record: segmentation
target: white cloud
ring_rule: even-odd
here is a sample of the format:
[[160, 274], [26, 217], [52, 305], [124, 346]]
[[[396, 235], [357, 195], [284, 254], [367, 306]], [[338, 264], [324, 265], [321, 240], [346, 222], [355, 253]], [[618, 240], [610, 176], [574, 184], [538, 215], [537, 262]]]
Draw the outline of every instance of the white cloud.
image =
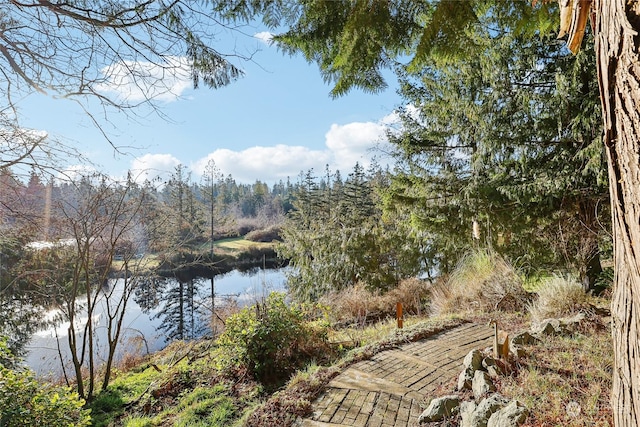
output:
[[134, 182], [142, 183], [146, 180], [154, 182], [156, 180], [163, 182], [167, 181], [177, 166], [182, 162], [171, 154], [146, 154], [133, 160], [131, 166], [131, 171]]
[[350, 173], [358, 161], [365, 169], [370, 165], [373, 157], [377, 154], [373, 149], [385, 144], [388, 125], [382, 121], [378, 123], [372, 122], [354, 122], [342, 125], [333, 124], [325, 135], [325, 149], [313, 149], [302, 146], [292, 146], [280, 144], [272, 147], [257, 146], [239, 151], [227, 149], [218, 149], [193, 164], [192, 169], [195, 175], [202, 176], [208, 162], [212, 160], [223, 175], [231, 174], [236, 181], [250, 183], [258, 179], [271, 183], [288, 177], [295, 181], [300, 173], [312, 169], [321, 176], [327, 163], [332, 170], [340, 170], [343, 175]]
[[311, 168], [317, 169], [332, 161], [331, 153], [325, 150], [314, 150], [301, 146], [289, 146], [280, 144], [272, 147], [257, 146], [240, 151], [234, 151], [227, 149], [218, 149], [198, 161], [191, 167], [196, 175], [202, 175], [209, 160], [213, 160], [216, 166], [224, 176], [230, 174], [239, 182], [254, 182], [258, 179], [268, 182], [274, 182], [289, 177], [293, 180], [301, 171], [305, 171]]
[[[333, 123], [325, 135], [325, 147], [318, 149], [308, 147], [279, 144], [274, 146], [256, 146], [240, 150], [221, 148], [194, 162], [190, 166], [193, 181], [197, 181], [202, 177], [209, 162], [213, 160], [216, 167], [223, 176], [231, 175], [237, 182], [252, 183], [257, 180], [272, 183], [289, 178], [295, 182], [300, 173], [313, 169], [316, 175], [321, 176], [327, 164], [332, 171], [339, 170], [345, 176], [352, 171], [358, 161], [366, 170], [374, 157], [379, 157], [381, 153], [377, 148], [387, 145], [386, 132], [395, 122], [391, 114], [377, 122], [354, 122], [341, 125]], [[161, 182], [165, 182], [181, 162], [178, 158], [170, 154], [147, 154], [134, 160], [131, 165], [132, 178], [138, 182], [157, 179]], [[385, 167], [386, 162], [378, 158], [378, 163]]]
[[166, 102], [176, 101], [191, 85], [191, 74], [190, 65], [187, 58], [172, 56], [165, 59], [164, 64], [147, 62], [122, 61], [103, 68], [101, 71], [105, 79], [94, 88], [99, 92], [117, 97], [122, 100], [130, 102], [138, 102], [150, 99]]
[[370, 163], [372, 156], [371, 150], [376, 147], [379, 143], [386, 141], [385, 133], [387, 128], [382, 123], [366, 122], [355, 122], [344, 125], [333, 124], [325, 136], [327, 149], [331, 152], [333, 159], [333, 168], [338, 169], [342, 172], [346, 172], [351, 171], [356, 163], [359, 163], [366, 168]]
[[75, 165], [66, 168], [60, 171], [55, 178], [56, 182], [61, 183], [78, 182], [83, 178], [87, 178], [91, 180], [97, 180], [100, 174], [94, 167], [86, 165]]
[[273, 34], [269, 32], [261, 32], [254, 34], [254, 36], [253, 37], [259, 40], [265, 44], [269, 46], [273, 43]]

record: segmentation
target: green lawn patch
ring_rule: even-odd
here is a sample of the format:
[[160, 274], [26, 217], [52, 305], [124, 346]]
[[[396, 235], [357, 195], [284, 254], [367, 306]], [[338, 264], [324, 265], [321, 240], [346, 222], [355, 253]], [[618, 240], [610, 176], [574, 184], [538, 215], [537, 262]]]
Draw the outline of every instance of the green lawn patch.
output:
[[230, 238], [214, 241], [214, 247], [235, 252], [245, 251], [256, 248], [256, 249], [271, 248], [275, 245], [272, 243], [256, 242], [247, 240], [241, 237], [237, 237], [233, 238]]

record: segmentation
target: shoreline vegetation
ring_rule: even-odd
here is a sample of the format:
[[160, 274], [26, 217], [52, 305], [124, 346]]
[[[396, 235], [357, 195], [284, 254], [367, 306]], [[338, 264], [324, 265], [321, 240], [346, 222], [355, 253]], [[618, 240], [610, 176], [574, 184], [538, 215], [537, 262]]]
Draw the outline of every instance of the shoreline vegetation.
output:
[[[505, 396], [519, 400], [533, 410], [525, 425], [612, 426], [612, 415], [609, 407], [610, 373], [612, 365], [607, 315], [609, 291], [598, 297], [585, 293], [574, 278], [553, 276], [524, 279], [511, 265], [493, 253], [481, 252], [466, 258], [456, 273], [431, 282], [415, 279], [407, 279], [388, 292], [371, 292], [360, 286], [328, 295], [314, 304], [284, 303], [285, 294], [275, 294], [253, 306], [224, 315], [225, 330], [219, 337], [189, 341], [176, 341], [157, 353], [144, 356], [130, 354], [119, 362], [113, 383], [84, 408], [90, 409], [91, 425], [137, 427], [168, 426], [292, 426], [310, 413], [313, 400], [320, 395], [328, 382], [349, 365], [404, 342], [415, 341], [465, 322], [487, 323], [498, 318], [502, 329], [510, 333], [527, 330], [541, 317], [564, 317], [581, 313], [586, 321], [569, 334], [551, 337], [540, 343], [526, 347], [524, 356], [512, 360], [509, 372], [496, 386]], [[406, 308], [403, 330], [396, 329], [395, 301], [402, 301]], [[496, 306], [496, 299], [505, 300], [506, 294], [512, 297], [510, 305]], [[579, 407], [580, 414], [565, 409]]]
[[[212, 255], [206, 248], [196, 252], [181, 253], [174, 258], [168, 258], [162, 259], [154, 254], [142, 254], [136, 257], [137, 265], [143, 266], [136, 268], [136, 275], [156, 275], [167, 278], [175, 278], [186, 281], [199, 277], [208, 278], [212, 276], [221, 275], [236, 270], [242, 272], [250, 271], [257, 268], [272, 269], [288, 266], [288, 260], [284, 260], [278, 257], [275, 247], [276, 242], [256, 242], [248, 240], [243, 237], [233, 237], [215, 241]], [[113, 263], [111, 277], [117, 278], [132, 273], [126, 268], [123, 260], [115, 260]]]

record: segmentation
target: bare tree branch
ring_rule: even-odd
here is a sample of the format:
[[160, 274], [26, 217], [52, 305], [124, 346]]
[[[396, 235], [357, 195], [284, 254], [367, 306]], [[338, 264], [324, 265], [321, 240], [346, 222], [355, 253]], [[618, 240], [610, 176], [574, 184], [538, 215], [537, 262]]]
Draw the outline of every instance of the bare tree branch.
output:
[[[105, 2], [98, 0], [12, 0], [0, 4], [0, 108], [5, 114], [0, 127], [19, 129], [20, 99], [35, 92], [59, 98], [74, 99], [79, 103], [92, 122], [118, 152], [117, 147], [103, 127], [113, 113], [122, 113], [133, 116], [151, 111], [159, 114], [163, 101], [177, 98], [188, 81], [195, 87], [201, 84], [213, 88], [227, 85], [243, 75], [241, 68], [232, 62], [252, 61], [252, 53], [244, 55], [234, 51], [223, 53], [215, 47], [221, 44], [221, 36], [233, 32], [248, 37], [230, 17], [228, 11], [221, 10], [217, 2], [193, 2], [185, 0], [124, 0]], [[0, 146], [0, 169], [21, 163], [46, 142], [24, 140], [25, 146], [10, 158], [10, 151]], [[95, 109], [96, 100], [102, 109], [98, 114]], [[142, 105], [149, 109], [138, 111]], [[240, 15], [239, 20], [250, 18]]]

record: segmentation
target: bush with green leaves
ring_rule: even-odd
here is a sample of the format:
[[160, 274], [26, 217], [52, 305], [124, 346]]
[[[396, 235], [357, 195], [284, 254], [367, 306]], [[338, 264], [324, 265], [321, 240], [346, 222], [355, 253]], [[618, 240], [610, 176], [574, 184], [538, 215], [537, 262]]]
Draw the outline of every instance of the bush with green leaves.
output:
[[0, 426], [7, 427], [47, 426], [68, 427], [82, 427], [91, 425], [91, 418], [88, 410], [83, 409], [84, 401], [75, 393], [66, 388], [47, 387], [37, 381], [32, 371], [28, 368], [14, 367], [19, 366], [19, 362], [9, 350], [6, 338], [0, 338]]
[[284, 293], [273, 292], [265, 300], [243, 310], [227, 319], [225, 332], [217, 339], [222, 352], [222, 368], [246, 369], [262, 381], [268, 383], [278, 382], [303, 365], [306, 361], [326, 357], [328, 353], [327, 332], [325, 328], [307, 322], [304, 311], [299, 305], [287, 305]]

